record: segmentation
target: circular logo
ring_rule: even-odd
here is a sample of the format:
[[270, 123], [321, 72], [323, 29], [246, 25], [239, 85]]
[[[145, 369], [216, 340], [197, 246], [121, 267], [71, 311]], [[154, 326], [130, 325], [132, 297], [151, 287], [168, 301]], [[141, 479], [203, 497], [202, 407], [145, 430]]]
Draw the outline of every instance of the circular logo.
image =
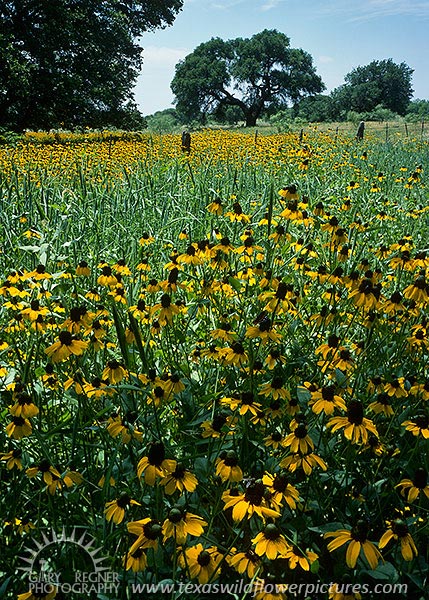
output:
[[[94, 547], [94, 538], [86, 539], [86, 531], [79, 537], [75, 527], [69, 536], [67, 534], [64, 528], [59, 536], [53, 529], [47, 533], [42, 532], [42, 541], [32, 540], [36, 548], [26, 548], [28, 555], [19, 558], [27, 565], [18, 567], [19, 570], [32, 574], [36, 573], [41, 570], [45, 566], [52, 566], [58, 563], [58, 555], [68, 545], [73, 545], [79, 552], [81, 556], [80, 562], [85, 564], [85, 571], [95, 573], [99, 573], [108, 570], [107, 566], [102, 564], [105, 559], [98, 555], [101, 549]], [[93, 569], [88, 569], [88, 559]], [[51, 547], [52, 551], [48, 552]]]

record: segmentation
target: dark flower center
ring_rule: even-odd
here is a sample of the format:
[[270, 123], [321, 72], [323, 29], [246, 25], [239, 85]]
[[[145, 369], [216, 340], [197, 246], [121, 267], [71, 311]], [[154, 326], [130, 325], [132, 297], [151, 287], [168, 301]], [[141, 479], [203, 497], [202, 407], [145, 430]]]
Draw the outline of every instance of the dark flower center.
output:
[[[70, 318], [72, 322], [78, 323], [81, 319], [81, 317], [85, 314], [86, 310], [81, 307], [72, 307], [70, 311]], [[82, 310], [82, 308], [83, 309], [83, 313]]]
[[184, 515], [180, 509], [178, 508], [172, 508], [169, 513], [168, 518], [168, 520], [174, 524], [178, 523], [183, 519]]
[[203, 567], [207, 567], [210, 563], [211, 559], [210, 553], [205, 550], [201, 552], [200, 553], [197, 560], [198, 564]]
[[418, 415], [414, 420], [414, 421], [416, 425], [419, 429], [428, 429], [429, 424], [429, 420], [427, 415]]
[[281, 475], [277, 474], [274, 479], [273, 484], [273, 488], [278, 492], [282, 492], [282, 493], [286, 490], [288, 483], [287, 477], [285, 475]]
[[118, 369], [121, 365], [120, 364], [117, 360], [112, 360], [107, 362], [107, 365], [109, 369], [114, 370]]
[[415, 487], [422, 490], [423, 489], [427, 486], [428, 480], [428, 474], [426, 470], [421, 467], [416, 470], [415, 475], [413, 479], [413, 483]]
[[272, 541], [273, 541], [279, 538], [280, 534], [280, 532], [276, 525], [271, 523], [266, 526], [263, 532], [265, 537], [266, 538]]
[[69, 346], [72, 344], [73, 340], [72, 334], [70, 332], [66, 331], [61, 331], [59, 334], [59, 341], [60, 341], [62, 345]]
[[248, 486], [245, 493], [245, 500], [251, 504], [256, 506], [260, 505], [264, 497], [265, 489], [263, 483], [258, 481]]
[[154, 442], [151, 446], [148, 455], [148, 460], [151, 465], [156, 466], [160, 466], [165, 458], [165, 448], [163, 442]]
[[290, 291], [290, 286], [288, 285], [284, 282], [279, 282], [276, 292], [275, 297], [280, 300], [284, 300], [286, 297], [287, 292]]
[[224, 462], [225, 466], [232, 467], [234, 467], [238, 465], [238, 461], [235, 452], [231, 451], [230, 452], [229, 451], [224, 459]]
[[241, 342], [234, 342], [231, 346], [231, 351], [232, 349], [233, 353], [240, 355], [244, 355], [244, 348]]
[[333, 334], [328, 337], [328, 346], [331, 348], [337, 348], [339, 344], [340, 340], [335, 334]]
[[322, 394], [322, 398], [326, 401], [332, 402], [334, 400], [335, 392], [335, 386], [330, 385], [332, 386], [327, 386], [322, 388], [321, 392]]
[[351, 537], [355, 540], [360, 542], [363, 543], [367, 540], [368, 531], [369, 527], [367, 522], [363, 520], [359, 520], [356, 525], [351, 531]]
[[402, 520], [400, 519], [396, 519], [392, 524], [392, 529], [393, 533], [399, 537], [404, 537], [408, 535], [409, 531], [407, 524]]
[[368, 295], [373, 293], [373, 285], [371, 280], [367, 279], [363, 279], [359, 287], [359, 292]]
[[283, 384], [283, 380], [281, 377], [277, 376], [275, 377], [274, 377], [271, 383], [271, 385], [272, 389], [276, 390], [281, 389]]
[[254, 396], [252, 392], [248, 391], [241, 393], [241, 398], [242, 404], [247, 405], [252, 405], [254, 401]]
[[217, 415], [213, 418], [212, 425], [212, 429], [217, 432], [220, 432], [222, 428], [225, 424], [227, 420], [226, 416], [224, 415]]
[[41, 472], [48, 472], [51, 466], [48, 460], [44, 459], [42, 459], [38, 466], [38, 470]]
[[144, 525], [143, 530], [144, 534], [146, 538], [151, 540], [155, 540], [160, 536], [162, 529], [161, 525], [156, 521], [152, 520], [150, 521]]
[[420, 290], [424, 290], [426, 288], [426, 284], [427, 285], [424, 277], [418, 277], [412, 286]]
[[171, 284], [173, 284], [177, 283], [178, 277], [179, 272], [177, 267], [174, 267], [170, 272], [168, 278], [168, 282]]
[[300, 424], [294, 431], [294, 436], [300, 439], [304, 439], [307, 435], [308, 431], [306, 425], [304, 424]]
[[258, 326], [261, 333], [262, 332], [267, 332], [270, 330], [271, 326], [271, 321], [269, 317], [264, 317], [260, 322]]
[[377, 402], [383, 405], [384, 406], [389, 406], [390, 404], [390, 399], [388, 395], [389, 394], [382, 392], [384, 393], [380, 393], [377, 398]]
[[31, 404], [32, 403], [32, 399], [31, 398], [28, 394], [24, 393], [20, 393], [18, 397], [18, 404], [22, 406]]
[[171, 303], [171, 299], [169, 294], [163, 294], [161, 298], [161, 304], [162, 308], [166, 309], [170, 307]]
[[185, 478], [186, 470], [183, 464], [178, 463], [175, 470], [172, 474], [172, 477], [176, 479], [177, 480]]
[[390, 300], [393, 304], [400, 304], [402, 300], [402, 295], [398, 290], [391, 295]]
[[364, 417], [362, 402], [356, 400], [352, 400], [349, 404], [347, 414], [348, 419], [351, 424], [361, 425]]
[[130, 498], [128, 494], [124, 494], [119, 498], [118, 498], [116, 502], [119, 508], [126, 508], [130, 503], [131, 498]]

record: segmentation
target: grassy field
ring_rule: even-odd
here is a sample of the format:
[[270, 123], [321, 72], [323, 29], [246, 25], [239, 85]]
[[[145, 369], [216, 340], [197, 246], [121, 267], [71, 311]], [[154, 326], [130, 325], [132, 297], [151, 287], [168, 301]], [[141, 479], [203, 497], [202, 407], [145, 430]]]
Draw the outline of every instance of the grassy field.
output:
[[[182, 152], [179, 135], [34, 133], [15, 146], [0, 145], [1, 230], [0, 453], [2, 552], [0, 559], [0, 597], [24, 600], [60, 598], [130, 599], [139, 597], [196, 599], [211, 598], [217, 585], [237, 586], [223, 597], [284, 600], [297, 590], [303, 598], [375, 598], [382, 584], [385, 597], [426, 598], [428, 571], [429, 328], [428, 323], [429, 207], [427, 186], [428, 140], [420, 125], [407, 132], [368, 131], [363, 142], [333, 124], [289, 133], [206, 131], [192, 133], [191, 153]], [[361, 586], [344, 596], [346, 584]], [[147, 589], [137, 587], [144, 584], [172, 586]]]

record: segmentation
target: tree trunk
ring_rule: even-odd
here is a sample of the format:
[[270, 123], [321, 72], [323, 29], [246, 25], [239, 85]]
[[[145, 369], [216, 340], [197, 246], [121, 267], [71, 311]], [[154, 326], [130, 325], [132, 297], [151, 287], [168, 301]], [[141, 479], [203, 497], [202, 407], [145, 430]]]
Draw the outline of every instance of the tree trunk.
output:
[[251, 127], [256, 126], [257, 116], [257, 115], [252, 112], [247, 112], [245, 116], [246, 117], [245, 126], [247, 127]]
[[257, 120], [261, 113], [264, 106], [263, 100], [259, 99], [256, 103], [246, 109], [245, 116], [246, 122], [245, 127], [251, 127], [256, 126]]

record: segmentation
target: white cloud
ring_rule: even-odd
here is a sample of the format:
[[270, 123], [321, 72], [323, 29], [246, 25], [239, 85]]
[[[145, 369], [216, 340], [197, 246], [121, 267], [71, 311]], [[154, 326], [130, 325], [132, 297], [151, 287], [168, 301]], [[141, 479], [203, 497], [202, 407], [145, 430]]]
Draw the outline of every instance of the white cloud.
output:
[[413, 16], [421, 18], [429, 18], [429, 0], [361, 0], [355, 3], [343, 2], [343, 0], [333, 0], [323, 4], [322, 12], [341, 14], [348, 16], [350, 21], [362, 21], [391, 16]]
[[244, 3], [246, 1], [244, 0], [217, 0], [219, 1], [211, 2], [210, 7], [216, 9], [223, 10], [227, 10], [236, 6]]
[[180, 60], [190, 53], [190, 49], [182, 48], [158, 47], [156, 46], [148, 46], [143, 49], [143, 54], [144, 66], [148, 65], [160, 67], [169, 67], [176, 64]]
[[260, 10], [265, 12], [277, 7], [279, 5], [280, 1], [281, 0], [266, 0], [262, 5], [260, 8]]
[[317, 57], [316, 62], [320, 63], [321, 64], [326, 64], [334, 62], [334, 58], [330, 56], [325, 55], [321, 55]]

